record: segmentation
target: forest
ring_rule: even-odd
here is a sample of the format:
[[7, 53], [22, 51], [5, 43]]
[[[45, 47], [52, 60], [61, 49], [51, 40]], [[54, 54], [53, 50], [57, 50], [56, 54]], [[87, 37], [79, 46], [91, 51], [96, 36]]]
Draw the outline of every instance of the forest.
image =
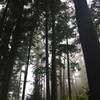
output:
[[100, 0], [0, 0], [0, 100], [99, 100], [100, 96], [100, 81], [99, 77], [100, 71], [100, 29]]

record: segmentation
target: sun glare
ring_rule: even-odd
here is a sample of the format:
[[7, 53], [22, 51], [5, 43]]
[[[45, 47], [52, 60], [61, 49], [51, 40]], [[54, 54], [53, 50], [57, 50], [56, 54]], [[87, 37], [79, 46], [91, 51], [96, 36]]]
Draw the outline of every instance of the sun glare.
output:
[[0, 5], [0, 11], [2, 9], [2, 5]]
[[61, 2], [66, 2], [66, 0], [61, 0]]

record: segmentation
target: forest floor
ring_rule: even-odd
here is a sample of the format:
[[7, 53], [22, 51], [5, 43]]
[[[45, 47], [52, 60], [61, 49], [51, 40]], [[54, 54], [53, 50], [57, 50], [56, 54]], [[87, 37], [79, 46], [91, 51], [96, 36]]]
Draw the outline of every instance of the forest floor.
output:
[[[76, 97], [74, 96], [73, 95], [72, 100], [88, 100], [88, 97], [86, 96], [80, 96]], [[66, 100], [70, 100], [68, 98], [68, 96]]]

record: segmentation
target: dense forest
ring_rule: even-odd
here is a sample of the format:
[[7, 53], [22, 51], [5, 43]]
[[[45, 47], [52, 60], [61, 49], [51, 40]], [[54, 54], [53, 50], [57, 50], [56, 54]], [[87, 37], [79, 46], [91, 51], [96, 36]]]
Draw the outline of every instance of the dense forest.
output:
[[99, 77], [100, 71], [100, 45], [99, 41], [100, 35], [100, 0], [41, 0], [0, 0], [0, 100], [99, 100], [100, 90], [100, 81]]

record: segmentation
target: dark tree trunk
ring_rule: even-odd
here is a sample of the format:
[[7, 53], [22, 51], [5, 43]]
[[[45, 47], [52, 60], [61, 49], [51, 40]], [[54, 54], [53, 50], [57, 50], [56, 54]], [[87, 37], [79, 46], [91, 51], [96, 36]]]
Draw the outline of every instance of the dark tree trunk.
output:
[[20, 39], [20, 25], [23, 9], [24, 1], [23, 0], [19, 2], [18, 0], [16, 6], [19, 8], [16, 10], [19, 10], [17, 14], [17, 19], [16, 26], [12, 39], [13, 37], [12, 43], [11, 50], [8, 56], [7, 61], [5, 64], [6, 70], [5, 69], [5, 74], [3, 82], [2, 91], [1, 95], [0, 100], [7, 100], [7, 96], [9, 84], [9, 82], [13, 68], [14, 60], [17, 50], [17, 48], [20, 42], [19, 43]]
[[64, 61], [63, 74], [63, 100], [66, 100], [66, 96], [65, 85], [65, 80], [66, 82], [65, 75], [65, 60], [66, 58], [64, 56]]
[[25, 96], [26, 83], [27, 79], [28, 70], [30, 57], [30, 54], [32, 43], [33, 32], [30, 32], [30, 40], [29, 38], [30, 42], [29, 40], [29, 46], [27, 47], [29, 47], [27, 59], [25, 72], [24, 78], [24, 82], [22, 95], [22, 100], [24, 100]]
[[55, 1], [53, 0], [51, 2], [51, 10], [52, 24], [52, 66], [51, 79], [51, 100], [57, 100], [57, 85], [56, 72], [56, 62], [55, 57], [56, 59], [56, 53], [55, 55], [56, 51], [56, 47], [55, 42], [56, 44], [55, 37]]
[[[8, 1], [2, 16], [0, 20], [0, 40], [1, 38], [0, 43], [0, 77], [1, 79], [1, 75], [3, 72], [2, 71], [4, 70], [3, 61], [5, 64], [6, 57], [8, 53], [8, 44], [10, 39], [10, 35], [8, 31], [6, 34], [5, 34], [3, 30], [4, 27], [3, 27], [6, 17], [7, 10], [8, 8], [9, 3]], [[11, 30], [10, 31], [11, 33]]]
[[10, 39], [12, 28], [12, 26], [9, 30], [9, 26], [8, 28], [5, 24], [7, 16], [6, 16], [9, 4], [9, 0], [7, 0], [6, 3], [7, 3], [5, 8], [3, 12], [3, 14], [0, 20], [0, 40], [1, 38], [0, 43], [0, 85], [1, 83], [0, 88], [0, 98], [2, 94], [1, 95], [2, 91], [3, 84], [4, 78], [4, 76], [6, 68], [4, 65], [5, 65], [5, 62], [7, 62], [8, 58], [7, 59], [9, 52], [9, 47], [8, 47]]
[[76, 16], [79, 32], [80, 36], [80, 40], [82, 45], [85, 61], [87, 72], [89, 87], [90, 91], [89, 89], [89, 100], [98, 100], [98, 97], [100, 97], [100, 80], [99, 76], [100, 72], [100, 46], [98, 38], [95, 30], [94, 29], [92, 22], [90, 13], [87, 5], [86, 0], [73, 0], [75, 5], [76, 12]]
[[[71, 87], [71, 82], [70, 73], [70, 69], [69, 56], [69, 51], [67, 47], [67, 67], [68, 79], [68, 88], [69, 96], [69, 100], [72, 100], [72, 96]], [[66, 35], [66, 44], [68, 47], [68, 39]]]
[[49, 69], [48, 56], [49, 58], [48, 51], [48, 1], [46, 0], [46, 16], [45, 14], [46, 17], [45, 30], [46, 43], [45, 47], [46, 45], [45, 49], [46, 55], [46, 100], [50, 100], [50, 90], [49, 77]]
[[60, 66], [60, 100], [63, 100], [63, 90], [62, 77], [62, 66]]
[[3, 41], [2, 40], [3, 44], [3, 47], [1, 49], [3, 53], [2, 54], [2, 59], [0, 59], [0, 85], [1, 83], [0, 88], [1, 88], [0, 93], [0, 98], [1, 96], [1, 91], [2, 93], [1, 89], [2, 90], [4, 78], [6, 69], [5, 62], [7, 62], [8, 58], [9, 51], [9, 47], [8, 46], [10, 38], [10, 34], [8, 34], [10, 33], [6, 34]]

